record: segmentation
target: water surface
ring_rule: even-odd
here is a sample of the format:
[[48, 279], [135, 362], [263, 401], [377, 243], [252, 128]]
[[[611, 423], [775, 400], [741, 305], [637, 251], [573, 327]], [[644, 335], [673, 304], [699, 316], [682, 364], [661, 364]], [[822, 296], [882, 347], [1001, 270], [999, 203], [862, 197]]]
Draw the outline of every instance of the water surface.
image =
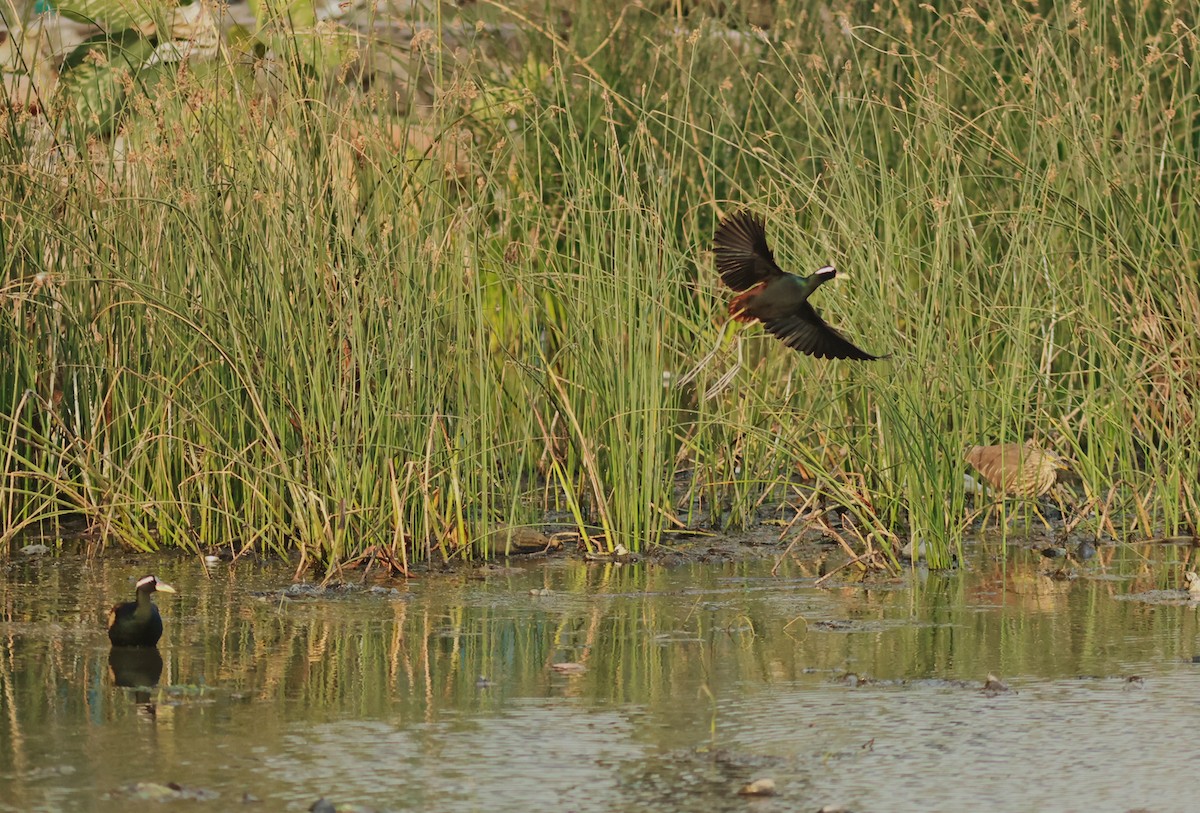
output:
[[[978, 546], [959, 572], [817, 587], [809, 566], [789, 559], [772, 577], [773, 560], [681, 565], [590, 565], [564, 558], [475, 575], [433, 576], [345, 594], [290, 599], [274, 593], [292, 582], [289, 569], [248, 564], [207, 568], [191, 558], [46, 558], [8, 562], [0, 588], [0, 811], [124, 810], [153, 803], [129, 797], [134, 783], [179, 783], [201, 798], [183, 806], [221, 811], [255, 798], [259, 809], [305, 811], [319, 798], [389, 810], [782, 811], [841, 804], [858, 811], [1062, 810], [1193, 810], [1191, 760], [1200, 754], [1200, 669], [1196, 604], [1174, 592], [1180, 549], [1108, 548], [1060, 581], [1037, 553]], [[150, 690], [115, 686], [104, 625], [109, 605], [132, 596], [134, 580], [151, 569], [181, 592], [156, 597], [166, 621], [159, 684]], [[744, 782], [773, 778], [779, 796], [749, 801], [736, 795]], [[981, 691], [989, 672], [1004, 680], [1010, 692]], [[579, 664], [577, 675], [555, 671], [560, 663]]]

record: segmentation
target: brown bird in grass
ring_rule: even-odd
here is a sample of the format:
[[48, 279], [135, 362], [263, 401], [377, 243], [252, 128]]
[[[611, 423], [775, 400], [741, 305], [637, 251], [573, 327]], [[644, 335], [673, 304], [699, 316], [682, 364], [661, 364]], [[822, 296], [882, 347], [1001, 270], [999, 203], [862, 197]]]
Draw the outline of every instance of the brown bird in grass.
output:
[[1031, 441], [985, 446], [972, 446], [967, 449], [965, 458], [997, 492], [1015, 497], [1036, 498], [1046, 493], [1055, 483], [1058, 471], [1067, 467], [1065, 459], [1054, 453], [1042, 449]]
[[857, 347], [824, 321], [807, 301], [819, 286], [835, 278], [837, 271], [833, 266], [822, 267], [810, 276], [802, 277], [785, 272], [777, 264], [767, 243], [764, 220], [745, 210], [728, 215], [718, 226], [713, 240], [717, 269], [723, 282], [738, 293], [729, 304], [729, 313], [738, 322], [761, 322], [766, 330], [792, 349], [820, 358], [870, 360], [881, 358]]

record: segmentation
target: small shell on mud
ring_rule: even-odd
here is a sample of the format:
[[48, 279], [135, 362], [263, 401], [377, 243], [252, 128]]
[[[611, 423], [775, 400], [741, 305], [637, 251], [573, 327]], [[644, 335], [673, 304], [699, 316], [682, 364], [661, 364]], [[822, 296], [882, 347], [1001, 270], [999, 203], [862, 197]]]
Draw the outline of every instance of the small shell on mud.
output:
[[623, 544], [619, 543], [610, 551], [606, 552], [585, 553], [585, 561], [591, 561], [606, 562], [610, 561], [623, 563], [632, 559], [632, 554]]
[[739, 795], [746, 796], [757, 796], [761, 797], [770, 796], [775, 796], [777, 792], [776, 786], [774, 780], [770, 778], [760, 778], [752, 781], [743, 786], [739, 791]]
[[1200, 575], [1193, 571], [1189, 571], [1184, 574], [1184, 582], [1189, 593], [1194, 597], [1200, 597]]

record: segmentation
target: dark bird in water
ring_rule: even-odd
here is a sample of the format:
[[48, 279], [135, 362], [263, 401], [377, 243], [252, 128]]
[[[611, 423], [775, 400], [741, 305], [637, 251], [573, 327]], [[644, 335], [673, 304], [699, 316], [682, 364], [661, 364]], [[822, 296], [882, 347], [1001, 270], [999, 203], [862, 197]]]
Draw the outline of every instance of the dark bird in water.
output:
[[783, 271], [777, 264], [767, 243], [764, 221], [748, 211], [739, 211], [728, 216], [718, 226], [714, 240], [717, 269], [723, 282], [738, 293], [730, 302], [729, 313], [738, 322], [761, 322], [766, 330], [792, 349], [820, 358], [871, 360], [881, 358], [861, 350], [824, 321], [807, 301], [820, 285], [833, 279], [838, 274], [834, 266], [824, 266], [808, 277], [800, 277]]
[[175, 589], [168, 584], [158, 581], [154, 575], [147, 575], [138, 580], [136, 588], [136, 600], [115, 605], [110, 612], [108, 630], [108, 635], [113, 646], [122, 647], [155, 647], [163, 632], [163, 623], [158, 609], [151, 600], [151, 595], [155, 592], [177, 593]]

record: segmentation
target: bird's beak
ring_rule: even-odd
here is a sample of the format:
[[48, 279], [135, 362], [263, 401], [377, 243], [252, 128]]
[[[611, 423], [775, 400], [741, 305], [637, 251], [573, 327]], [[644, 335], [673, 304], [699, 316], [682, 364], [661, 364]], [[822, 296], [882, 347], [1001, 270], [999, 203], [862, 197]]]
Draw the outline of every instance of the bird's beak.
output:
[[156, 592], [163, 592], [175, 594], [177, 591], [174, 587], [166, 583], [162, 582], [157, 582], [155, 588]]

